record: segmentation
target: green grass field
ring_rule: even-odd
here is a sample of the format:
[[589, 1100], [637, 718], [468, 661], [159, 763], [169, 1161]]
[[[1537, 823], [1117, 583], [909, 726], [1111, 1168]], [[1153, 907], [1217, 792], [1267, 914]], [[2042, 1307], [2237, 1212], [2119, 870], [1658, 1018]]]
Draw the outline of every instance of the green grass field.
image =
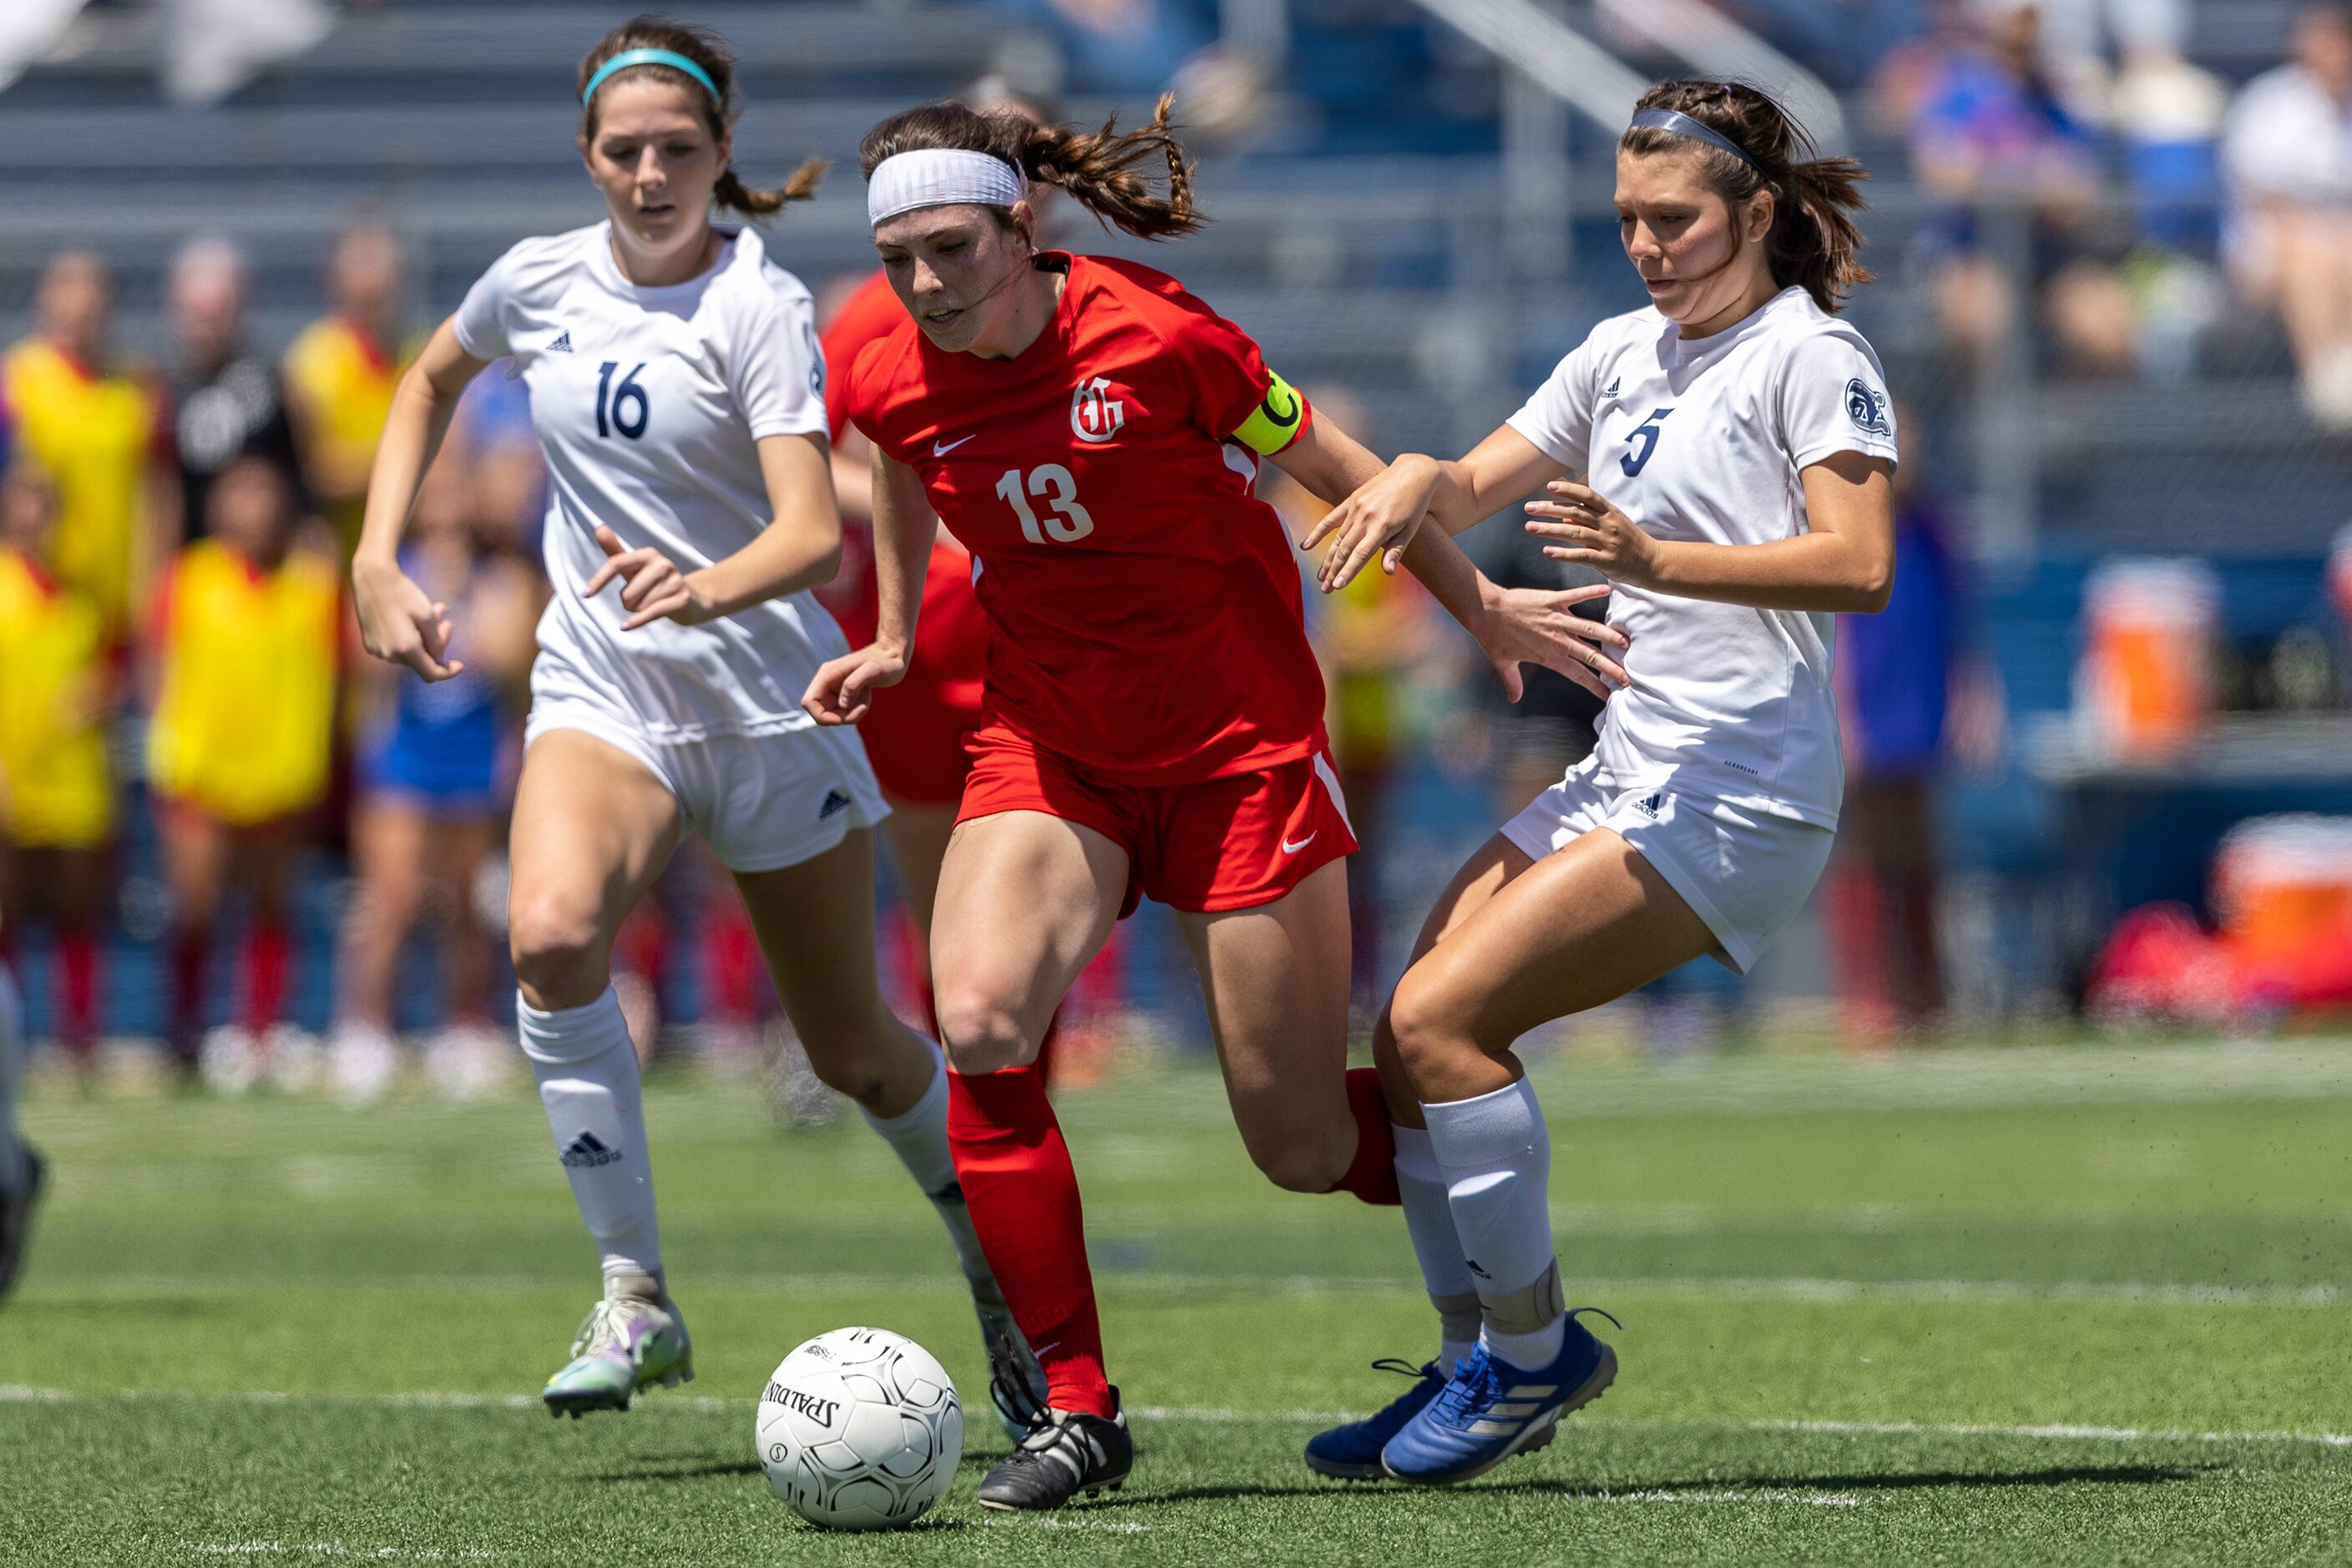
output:
[[700, 1381], [620, 1416], [554, 1424], [532, 1397], [593, 1292], [593, 1262], [531, 1098], [458, 1110], [417, 1100], [356, 1113], [313, 1101], [35, 1099], [26, 1120], [56, 1177], [20, 1292], [0, 1310], [0, 1562], [198, 1563], [234, 1558], [591, 1563], [2342, 1563], [2352, 1556], [2352, 1042], [2251, 1047], [1982, 1048], [1873, 1064], [1741, 1055], [1671, 1067], [1559, 1058], [1536, 1073], [1555, 1128], [1557, 1215], [1570, 1294], [1622, 1318], [1621, 1381], [1549, 1449], [1444, 1494], [1320, 1482], [1297, 1458], [1318, 1424], [1391, 1395], [1371, 1358], [1431, 1351], [1433, 1328], [1394, 1214], [1276, 1193], [1249, 1170], [1209, 1071], [1148, 1070], [1061, 1101], [1087, 1193], [1114, 1372], [1133, 1410], [1141, 1458], [1125, 1492], [1046, 1518], [984, 1515], [971, 1488], [1003, 1442], [981, 1415], [955, 1491], [913, 1531], [882, 1538], [820, 1534], [772, 1499], [751, 1452], [752, 1403], [772, 1364], [806, 1335], [858, 1321], [915, 1335], [981, 1398], [979, 1345], [935, 1223], [862, 1126], [780, 1134], [749, 1089], [681, 1080], [648, 1094], [671, 1282], [695, 1329]]

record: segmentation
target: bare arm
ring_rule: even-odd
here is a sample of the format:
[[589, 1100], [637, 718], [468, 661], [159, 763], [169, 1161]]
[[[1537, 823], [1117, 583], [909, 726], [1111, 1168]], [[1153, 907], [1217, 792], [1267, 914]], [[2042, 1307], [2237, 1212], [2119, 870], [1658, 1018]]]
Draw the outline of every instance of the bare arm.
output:
[[1528, 531], [1551, 541], [1544, 552], [1552, 558], [1594, 567], [1614, 581], [1664, 594], [1773, 609], [1874, 614], [1884, 609], [1892, 592], [1895, 552], [1890, 462], [1847, 450], [1833, 454], [1801, 471], [1810, 527], [1806, 534], [1762, 543], [1737, 545], [1654, 539], [1589, 486], [1559, 480], [1548, 487], [1551, 499], [1528, 504]]
[[877, 618], [875, 642], [824, 665], [813, 680], [802, 704], [821, 725], [856, 723], [869, 709], [872, 691], [902, 679], [910, 659], [930, 552], [939, 523], [914, 470], [888, 457], [877, 446], [872, 453], [871, 483], [877, 576]]
[[719, 618], [775, 597], [824, 584], [839, 570], [842, 525], [832, 486], [828, 447], [822, 435], [772, 435], [756, 442], [772, 514], [772, 521], [745, 547], [703, 568], [683, 573], [656, 547], [625, 548], [614, 530], [599, 526], [594, 536], [608, 556], [580, 592], [590, 599], [616, 579], [622, 583], [621, 602], [631, 613], [620, 629], [633, 630], [664, 617], [689, 626]]
[[1379, 554], [1385, 569], [1393, 572], [1425, 520], [1433, 519], [1447, 535], [1458, 533], [1528, 492], [1544, 479], [1563, 475], [1564, 469], [1508, 426], [1497, 429], [1459, 461], [1444, 462], [1419, 454], [1404, 454], [1384, 470], [1368, 477], [1308, 534], [1305, 548], [1333, 541], [1318, 572], [1318, 584], [1327, 593], [1341, 588]]
[[[1512, 701], [1521, 694], [1520, 662], [1534, 662], [1551, 668], [1605, 698], [1611, 682], [1625, 684], [1624, 672], [1601, 647], [1623, 649], [1629, 642], [1615, 627], [1572, 615], [1573, 605], [1605, 595], [1605, 587], [1580, 588], [1559, 594], [1502, 589], [1483, 575], [1452, 539], [1453, 531], [1415, 530], [1389, 550], [1385, 570], [1401, 561], [1486, 649]], [[1389, 472], [1378, 458], [1331, 422], [1318, 416], [1297, 442], [1270, 459], [1303, 487], [1327, 501], [1361, 493]], [[1319, 527], [1307, 537], [1309, 545], [1326, 531]]]
[[368, 481], [362, 533], [352, 559], [353, 603], [366, 649], [376, 658], [409, 666], [428, 681], [451, 678], [464, 668], [460, 661], [442, 661], [451, 630], [446, 605], [434, 602], [398, 569], [397, 551], [419, 485], [439, 447], [463, 388], [487, 365], [459, 346], [452, 322], [445, 320], [397, 385]]

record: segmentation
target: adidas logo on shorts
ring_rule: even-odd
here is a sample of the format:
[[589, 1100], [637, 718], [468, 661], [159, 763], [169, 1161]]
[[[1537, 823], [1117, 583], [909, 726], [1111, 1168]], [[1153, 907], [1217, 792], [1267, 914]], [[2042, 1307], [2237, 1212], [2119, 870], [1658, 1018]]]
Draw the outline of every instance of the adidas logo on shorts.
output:
[[853, 803], [851, 797], [842, 789], [836, 787], [829, 790], [823, 802], [818, 815], [820, 821], [826, 820], [849, 807]]
[[622, 1152], [606, 1145], [592, 1132], [583, 1131], [560, 1151], [560, 1163], [568, 1167], [598, 1167], [620, 1161], [623, 1157]]
[[1665, 796], [1663, 791], [1655, 792], [1634, 803], [1634, 809], [1654, 819], [1658, 817], [1665, 803]]

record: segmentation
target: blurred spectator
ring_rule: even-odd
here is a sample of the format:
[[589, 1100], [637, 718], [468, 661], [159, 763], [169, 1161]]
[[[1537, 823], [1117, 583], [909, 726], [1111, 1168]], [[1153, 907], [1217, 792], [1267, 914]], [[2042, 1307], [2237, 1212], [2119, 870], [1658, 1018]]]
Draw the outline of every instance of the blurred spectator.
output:
[[2000, 748], [2000, 698], [1984, 668], [1968, 658], [1963, 586], [1942, 505], [1921, 482], [1925, 464], [1910, 453], [1896, 477], [1896, 558], [1893, 599], [1878, 616], [1840, 616], [1835, 662], [1847, 766], [1845, 798], [1828, 893], [1847, 1034], [1858, 1044], [1875, 1047], [1935, 1026], [1945, 1008], [1937, 919], [1940, 856], [1936, 828], [1936, 787], [1951, 761], [1982, 766]]
[[[2028, 308], [2009, 268], [2021, 261], [2046, 305], [2053, 338], [2071, 369], [2099, 375], [2128, 374], [2136, 365], [2137, 319], [2130, 296], [2111, 267], [2076, 253], [2096, 190], [2095, 140], [2090, 126], [2065, 100], [2043, 62], [2040, 7], [2013, 0], [1987, 0], [1962, 24], [1950, 23], [1933, 44], [1891, 63], [1887, 92], [1906, 110], [1915, 172], [1944, 205], [1922, 226], [1921, 235], [1946, 334], [1964, 353], [1983, 353], [2011, 330], [2018, 311]], [[2024, 255], [2006, 256], [1998, 233], [2007, 206], [2029, 226]]]
[[[1086, 90], [1138, 100], [1166, 84], [1181, 60], [1217, 37], [1218, 16], [1215, 8], [1198, 0], [1018, 0], [1018, 13], [1048, 25], [1063, 42], [1074, 80]], [[1148, 110], [1148, 102], [1137, 101], [1136, 110]]]
[[428, 905], [442, 923], [447, 1021], [426, 1058], [436, 1078], [462, 1091], [484, 1049], [505, 1053], [503, 1036], [488, 1040], [489, 938], [475, 913], [476, 878], [496, 847], [505, 795], [500, 763], [511, 762], [544, 592], [536, 570], [511, 549], [511, 520], [483, 514], [467, 467], [446, 451], [420, 489], [401, 556], [402, 570], [448, 609], [455, 631], [450, 653], [466, 667], [456, 678], [430, 685], [405, 668], [368, 661], [361, 677], [365, 702], [352, 837], [356, 885], [342, 932], [341, 1002], [328, 1059], [331, 1081], [341, 1096], [357, 1102], [373, 1099], [388, 1086], [398, 1060], [392, 1037], [395, 973], [404, 940]]
[[230, 461], [249, 452], [267, 457], [292, 474], [298, 464], [280, 374], [275, 365], [249, 352], [246, 341], [247, 268], [242, 254], [227, 240], [198, 237], [180, 250], [170, 271], [165, 292], [176, 354], [169, 371], [171, 449], [180, 482], [160, 499], [177, 510], [167, 536], [179, 542], [202, 536], [212, 480]]
[[546, 498], [544, 458], [532, 424], [528, 390], [520, 379], [509, 379], [505, 372], [510, 362], [501, 361], [469, 384], [457, 407], [444, 450], [448, 461], [464, 463], [482, 546], [516, 552], [537, 572]]
[[12, 348], [0, 370], [0, 391], [16, 420], [16, 455], [43, 469], [55, 486], [58, 511], [49, 553], [49, 565], [62, 584], [89, 595], [111, 639], [122, 636], [168, 543], [157, 500], [173, 478], [158, 462], [158, 395], [154, 385], [115, 366], [110, 356], [111, 282], [104, 262], [89, 252], [67, 252], [53, 258], [42, 275], [35, 298], [36, 334]]
[[306, 479], [348, 555], [357, 541], [369, 473], [403, 363], [400, 285], [403, 256], [391, 231], [371, 220], [346, 228], [336, 244], [325, 279], [331, 313], [304, 329], [289, 349], [284, 362], [289, 404]]
[[51, 929], [58, 973], [57, 1032], [87, 1065], [99, 1036], [100, 984], [99, 932], [108, 905], [107, 847], [112, 830], [112, 803], [104, 729], [109, 683], [108, 638], [100, 611], [89, 595], [59, 583], [45, 566], [57, 511], [56, 491], [38, 471], [22, 463], [0, 477], [0, 904], [9, 920], [0, 930], [0, 954], [5, 954], [27, 914], [46, 918]]
[[243, 1089], [279, 1044], [256, 1039], [280, 1020], [290, 957], [288, 907], [295, 860], [310, 815], [327, 789], [346, 619], [337, 564], [318, 549], [296, 546], [295, 489], [290, 477], [264, 457], [236, 458], [215, 479], [208, 500], [207, 537], [180, 552], [156, 599], [147, 654], [152, 708], [147, 759], [173, 907], [171, 965], [172, 1043], [184, 1064], [194, 1055], [205, 1016], [206, 972], [219, 902], [233, 872], [244, 879], [253, 900], [244, 954], [245, 993], [237, 1026], [205, 1041], [205, 1077], [219, 1088]]
[[2233, 202], [2231, 258], [2240, 284], [2255, 301], [2279, 311], [2296, 355], [2305, 403], [2315, 419], [2335, 429], [2352, 429], [2352, 8], [2330, 4], [2308, 7], [2297, 17], [2289, 62], [2252, 80], [2230, 110], [2224, 147]]
[[2109, 100], [2109, 118], [2122, 143], [2125, 175], [2133, 198], [2135, 226], [2144, 241], [2175, 251], [2210, 252], [2217, 239], [2216, 214], [2221, 195], [2217, 144], [2228, 101], [2228, 89], [2218, 78], [2188, 61], [2168, 43], [2147, 43], [2126, 52]]

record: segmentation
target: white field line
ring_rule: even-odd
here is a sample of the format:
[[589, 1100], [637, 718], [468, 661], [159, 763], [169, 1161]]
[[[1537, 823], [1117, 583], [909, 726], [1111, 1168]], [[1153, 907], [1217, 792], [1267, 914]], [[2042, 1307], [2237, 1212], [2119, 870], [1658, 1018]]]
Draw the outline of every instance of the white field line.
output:
[[[1773, 1419], [1745, 1420], [1664, 1419], [1633, 1421], [1601, 1417], [1580, 1419], [1575, 1425], [1633, 1427], [1709, 1426], [1759, 1431], [1783, 1431], [1859, 1436], [1991, 1436], [2053, 1440], [2192, 1442], [2212, 1444], [2247, 1442], [2352, 1447], [2352, 1433], [2273, 1430], [2229, 1431], [2065, 1424], [2030, 1425]], [[253, 1390], [211, 1392], [152, 1390], [72, 1391], [18, 1384], [0, 1384], [0, 1405], [176, 1399], [259, 1404], [312, 1403], [462, 1409], [538, 1409], [538, 1398], [529, 1395], [425, 1391], [380, 1394], [302, 1393]], [[1362, 1413], [1303, 1409], [1243, 1410], [1232, 1407], [1129, 1406], [1129, 1414], [1140, 1419], [1243, 1425], [1333, 1422], [1355, 1418]], [[716, 1412], [753, 1410], [756, 1400], [679, 1395], [661, 1391], [650, 1407]]]
[[1941, 1424], [1797, 1420], [1760, 1420], [1745, 1423], [1750, 1429], [1795, 1431], [1841, 1435], [1990, 1436], [2063, 1440], [2124, 1441], [2179, 1441], [2206, 1443], [2249, 1442], [2301, 1444], [2352, 1448], [2352, 1433], [2272, 1431], [2234, 1432], [2137, 1428], [2072, 1424], [2038, 1425]]
[[[1860, 1279], [1811, 1277], [1577, 1277], [1575, 1293], [1591, 1299], [1619, 1294], [1696, 1299], [1755, 1300], [1823, 1304], [1876, 1300], [1963, 1304], [2070, 1302], [2159, 1306], [2329, 1308], [2352, 1305], [2352, 1288], [2338, 1285], [2236, 1286], [2189, 1282], [1985, 1279]], [[1190, 1296], [1226, 1289], [1302, 1298], [1391, 1293], [1420, 1295], [1416, 1283], [1398, 1277], [1325, 1275], [1262, 1276], [1104, 1270], [1100, 1276], [1108, 1289], [1139, 1294]], [[962, 1295], [961, 1280], [926, 1276], [715, 1273], [698, 1277], [698, 1284], [714, 1289], [854, 1294]], [[372, 1286], [446, 1292], [454, 1295], [522, 1295], [559, 1289], [541, 1278], [419, 1275], [370, 1280]], [[134, 1299], [152, 1295], [231, 1294], [229, 1289], [156, 1277], [115, 1280], [58, 1293], [72, 1299]]]

